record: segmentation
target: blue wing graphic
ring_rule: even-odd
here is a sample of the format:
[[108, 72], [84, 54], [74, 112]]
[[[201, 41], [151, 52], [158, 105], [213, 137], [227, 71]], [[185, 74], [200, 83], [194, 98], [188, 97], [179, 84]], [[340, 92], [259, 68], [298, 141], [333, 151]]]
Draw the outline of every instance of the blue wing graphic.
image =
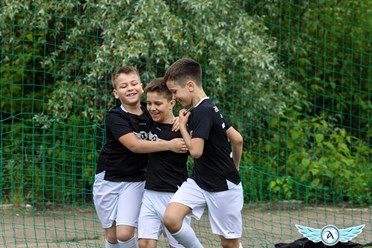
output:
[[309, 227], [307, 227], [295, 224], [297, 225], [294, 226], [296, 226], [298, 230], [302, 235], [315, 243], [320, 242], [321, 240], [321, 229], [317, 229]]
[[344, 229], [339, 229], [340, 234], [340, 238], [339, 241], [345, 243], [349, 241], [355, 237], [363, 231], [361, 230], [365, 227], [364, 223], [363, 225], [356, 226]]

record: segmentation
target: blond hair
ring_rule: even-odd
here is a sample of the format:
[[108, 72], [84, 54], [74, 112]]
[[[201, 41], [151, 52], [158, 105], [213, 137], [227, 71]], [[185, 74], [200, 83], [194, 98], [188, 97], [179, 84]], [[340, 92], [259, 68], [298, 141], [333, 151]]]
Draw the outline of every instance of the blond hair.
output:
[[116, 89], [116, 80], [119, 76], [121, 74], [126, 74], [126, 75], [134, 73], [140, 78], [138, 70], [134, 67], [130, 66], [123, 66], [111, 73], [111, 80], [113, 88]]

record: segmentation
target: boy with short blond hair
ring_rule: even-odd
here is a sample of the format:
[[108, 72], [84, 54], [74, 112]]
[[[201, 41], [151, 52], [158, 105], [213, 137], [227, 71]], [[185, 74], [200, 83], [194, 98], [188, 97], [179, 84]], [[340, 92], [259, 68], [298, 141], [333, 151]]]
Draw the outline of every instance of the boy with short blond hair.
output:
[[143, 93], [143, 87], [137, 70], [132, 67], [121, 67], [112, 74], [113, 91], [115, 98], [120, 100], [120, 104], [107, 112], [106, 117], [106, 140], [99, 157], [93, 188], [93, 199], [97, 214], [106, 233], [106, 239], [105, 248], [112, 248], [123, 247], [138, 248], [138, 243], [135, 234], [135, 229], [137, 225], [139, 213], [143, 196], [148, 158], [147, 153], [153, 152], [166, 151], [170, 150], [176, 152], [186, 153], [187, 149], [182, 139], [177, 138], [172, 140], [159, 142], [156, 143], [148, 140], [148, 134], [153, 121], [144, 104], [141, 103], [141, 97]]

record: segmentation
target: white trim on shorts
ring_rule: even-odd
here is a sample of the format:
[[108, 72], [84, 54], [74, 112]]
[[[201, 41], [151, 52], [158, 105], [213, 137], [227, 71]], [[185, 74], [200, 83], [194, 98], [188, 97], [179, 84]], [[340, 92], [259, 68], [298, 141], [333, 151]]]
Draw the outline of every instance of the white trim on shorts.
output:
[[[168, 239], [170, 246], [177, 248], [183, 248], [183, 246], [177, 242], [166, 228], [163, 223], [163, 217], [167, 206], [174, 193], [168, 192], [161, 192], [149, 190], [145, 189], [139, 218], [138, 229], [138, 237], [146, 239], [159, 240], [161, 233]], [[189, 215], [184, 218], [184, 223], [190, 225], [191, 220], [191, 216]]]
[[193, 179], [189, 178], [184, 182], [172, 198], [170, 202], [175, 202], [183, 204], [191, 208], [193, 217], [199, 220], [203, 213], [206, 206], [208, 206], [208, 215], [213, 234], [221, 235], [227, 239], [241, 238], [242, 233], [242, 215], [241, 213], [244, 203], [242, 183], [236, 185], [228, 181], [229, 190], [218, 192], [209, 192], [200, 188]]
[[143, 196], [145, 181], [137, 182], [115, 182], [104, 180], [105, 171], [95, 175], [95, 181], [93, 185], [93, 196], [94, 204], [99, 220], [101, 221], [102, 227], [106, 229], [111, 227], [114, 221], [116, 222], [116, 226], [121, 225], [125, 225], [135, 227], [137, 227], [139, 214]]

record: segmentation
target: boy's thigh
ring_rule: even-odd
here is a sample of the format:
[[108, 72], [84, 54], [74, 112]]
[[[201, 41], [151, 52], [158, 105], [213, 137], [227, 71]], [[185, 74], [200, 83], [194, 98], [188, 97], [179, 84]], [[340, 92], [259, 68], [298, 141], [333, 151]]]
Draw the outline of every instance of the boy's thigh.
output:
[[138, 219], [142, 202], [144, 192], [144, 188], [145, 182], [144, 181], [140, 182], [123, 182], [123, 186], [118, 195], [117, 212], [115, 220], [117, 225], [125, 225], [135, 227], [137, 227], [138, 223]]
[[208, 213], [211, 226], [213, 233], [220, 235], [227, 239], [233, 239], [240, 238], [242, 234], [242, 216], [241, 211], [243, 207], [244, 202], [242, 185], [240, 184], [235, 187], [231, 189], [221, 192], [210, 192], [206, 193], [206, 198], [208, 209]]
[[161, 233], [162, 223], [158, 215], [153, 211], [149, 209], [145, 209], [144, 205], [142, 205], [139, 217], [138, 224], [138, 236], [139, 238], [158, 240], [160, 236]]
[[143, 197], [142, 204], [140, 212], [138, 227], [138, 234], [139, 238], [153, 239], [158, 240], [159, 237], [163, 229], [162, 219], [167, 205], [169, 201], [173, 195], [173, 193], [167, 193], [151, 191], [146, 189]]
[[93, 187], [93, 197], [95, 208], [98, 216], [104, 229], [110, 228], [115, 221], [117, 225], [125, 225], [135, 227], [137, 227], [138, 217], [144, 190], [144, 182], [115, 182], [104, 180], [104, 172], [96, 175]]
[[[145, 246], [148, 247], [152, 247], [160, 237], [161, 233], [167, 238], [171, 247], [179, 248], [184, 247], [177, 242], [166, 228], [163, 223], [163, 216], [166, 208], [168, 204], [174, 193], [168, 193], [145, 190], [141, 207], [138, 226], [138, 237], [143, 240], [139, 241]], [[190, 224], [191, 219], [190, 216], [186, 216], [184, 220], [185, 223]]]
[[115, 220], [117, 209], [118, 195], [122, 187], [122, 183], [118, 182], [113, 182], [102, 179], [104, 178], [104, 171], [95, 176], [95, 181], [93, 185], [93, 198], [94, 204], [97, 214], [97, 215], [101, 222], [103, 228], [110, 228]]
[[193, 179], [188, 178], [186, 182], [184, 182], [174, 195], [170, 201], [170, 203], [173, 202], [182, 204], [192, 209], [192, 213], [191, 213], [194, 218], [198, 220], [200, 219], [204, 211], [204, 209], [206, 205], [206, 201], [204, 192], [196, 183]]

